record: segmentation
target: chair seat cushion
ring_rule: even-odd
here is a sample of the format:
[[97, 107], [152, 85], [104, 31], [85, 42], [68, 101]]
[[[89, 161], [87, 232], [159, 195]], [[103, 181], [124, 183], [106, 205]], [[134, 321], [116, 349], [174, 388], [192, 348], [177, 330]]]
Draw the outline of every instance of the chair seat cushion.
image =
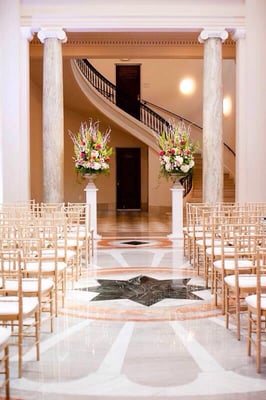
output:
[[[256, 308], [257, 306], [257, 295], [254, 294], [254, 295], [247, 296], [245, 299], [246, 303], [253, 308]], [[261, 297], [261, 310], [266, 310], [266, 294], [262, 294]]]
[[82, 247], [84, 242], [83, 240], [78, 240], [74, 238], [69, 239], [69, 238], [65, 240], [64, 239], [58, 240], [57, 243], [58, 247], [65, 247], [63, 246], [70, 247]]
[[44, 249], [42, 253], [42, 257], [50, 259], [49, 258], [53, 259], [57, 258], [57, 260], [61, 260], [68, 261], [76, 256], [76, 252], [73, 250], [57, 249], [57, 252], [55, 249], [51, 248], [47, 249]]
[[[38, 280], [33, 278], [24, 278], [22, 281], [22, 291], [25, 293], [37, 293], [38, 291]], [[51, 279], [43, 278], [41, 280], [41, 292], [46, 292], [53, 289], [54, 285], [53, 281]], [[18, 290], [18, 284], [16, 280], [6, 280], [5, 285], [6, 290], [14, 291]]]
[[[233, 259], [225, 259], [224, 262], [220, 259], [215, 261], [214, 260], [213, 266], [214, 264], [214, 268], [218, 269], [222, 269], [222, 265], [224, 264], [224, 269], [227, 270], [234, 270], [235, 268], [235, 260]], [[244, 260], [238, 260], [237, 264], [239, 269], [250, 269], [255, 266], [252, 260], [246, 260], [242, 259]]]
[[10, 331], [6, 328], [2, 327], [0, 327], [0, 351], [2, 351], [8, 343], [9, 338], [11, 335]]
[[[18, 297], [14, 296], [1, 296], [0, 299], [0, 318], [1, 320], [1, 316], [10, 316], [14, 317], [18, 316], [19, 308], [19, 304]], [[34, 297], [23, 297], [22, 301], [23, 307], [23, 316], [26, 317], [35, 311], [38, 307], [38, 298]]]
[[[60, 272], [61, 272], [67, 268], [67, 264], [64, 262], [58, 262], [48, 261], [48, 260], [41, 263], [41, 273], [55, 272], [56, 267], [57, 265], [57, 271]], [[25, 270], [28, 272], [33, 272], [37, 273], [38, 271], [39, 266], [38, 263], [30, 262], [25, 265]]]
[[206, 255], [211, 256], [213, 254], [215, 256], [221, 256], [222, 254], [223, 251], [224, 253], [225, 254], [234, 254], [235, 249], [233, 248], [235, 247], [228, 246], [227, 248], [227, 246], [222, 249], [222, 247], [217, 247], [215, 246], [214, 248], [210, 247], [209, 246], [206, 250]]
[[221, 244], [221, 240], [217, 239], [216, 241], [215, 239], [213, 243], [211, 238], [208, 238], [206, 239], [197, 240], [196, 243], [199, 246], [210, 246], [214, 243], [215, 246], [219, 246]]
[[[257, 284], [257, 278], [255, 274], [246, 274], [248, 275], [241, 274], [240, 276], [239, 274], [238, 282], [239, 288], [256, 288]], [[224, 280], [226, 284], [232, 287], [235, 287], [236, 284], [235, 275], [229, 275], [225, 277]], [[261, 279], [261, 285], [264, 287], [266, 287], [266, 276], [262, 276]]]

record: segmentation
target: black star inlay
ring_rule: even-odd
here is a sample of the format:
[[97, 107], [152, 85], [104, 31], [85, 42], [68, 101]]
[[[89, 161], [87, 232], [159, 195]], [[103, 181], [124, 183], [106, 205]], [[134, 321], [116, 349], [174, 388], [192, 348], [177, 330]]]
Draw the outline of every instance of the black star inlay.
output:
[[99, 294], [90, 301], [110, 300], [119, 299], [128, 299], [146, 306], [152, 305], [166, 298], [181, 299], [188, 299], [203, 300], [199, 297], [191, 292], [195, 290], [195, 286], [188, 285], [190, 278], [159, 280], [149, 277], [140, 275], [140, 276], [135, 277], [128, 280], [116, 280], [98, 279], [97, 282], [101, 285], [96, 287], [88, 287], [80, 289], [91, 292], [98, 292]]

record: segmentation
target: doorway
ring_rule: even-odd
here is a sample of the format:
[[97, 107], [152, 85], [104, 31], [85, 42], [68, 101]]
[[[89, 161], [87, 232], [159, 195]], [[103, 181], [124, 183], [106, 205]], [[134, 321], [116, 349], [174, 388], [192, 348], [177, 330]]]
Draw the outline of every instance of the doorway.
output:
[[140, 65], [116, 65], [116, 105], [140, 121]]
[[116, 207], [118, 211], [125, 210], [141, 210], [141, 148], [116, 148]]

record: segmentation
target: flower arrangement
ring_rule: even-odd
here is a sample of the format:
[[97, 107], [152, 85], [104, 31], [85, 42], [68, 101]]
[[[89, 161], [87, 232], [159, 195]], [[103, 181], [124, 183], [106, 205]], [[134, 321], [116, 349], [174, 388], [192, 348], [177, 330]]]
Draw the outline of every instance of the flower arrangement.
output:
[[80, 124], [80, 128], [77, 134], [75, 134], [69, 131], [69, 134], [74, 144], [74, 155], [73, 159], [76, 172], [84, 176], [87, 174], [91, 175], [109, 172], [109, 167], [110, 157], [112, 153], [112, 148], [107, 145], [107, 144], [110, 139], [110, 128], [103, 134], [99, 129], [99, 122], [94, 122], [90, 119], [89, 123], [84, 122]]
[[199, 145], [193, 144], [190, 140], [190, 131], [183, 122], [179, 122], [178, 124], [174, 125], [170, 124], [166, 129], [162, 131], [157, 139], [160, 150], [159, 151], [160, 169], [162, 176], [167, 176], [174, 174], [183, 176], [191, 173], [195, 163], [194, 160], [194, 154]]

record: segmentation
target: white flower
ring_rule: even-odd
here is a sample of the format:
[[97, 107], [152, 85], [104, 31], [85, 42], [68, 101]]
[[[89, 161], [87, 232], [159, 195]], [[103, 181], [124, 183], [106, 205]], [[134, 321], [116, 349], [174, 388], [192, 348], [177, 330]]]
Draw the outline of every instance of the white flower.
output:
[[190, 169], [191, 168], [194, 167], [195, 163], [193, 159], [192, 159], [189, 164]]
[[180, 167], [180, 168], [182, 172], [187, 173], [189, 171], [190, 167], [190, 166], [185, 164]]
[[181, 156], [176, 156], [176, 158], [175, 158], [177, 166], [179, 166], [183, 164], [183, 157]]
[[94, 170], [98, 170], [101, 169], [101, 164], [97, 162], [94, 162], [93, 164], [93, 168]]
[[108, 169], [109, 169], [109, 164], [108, 164], [105, 162], [102, 163], [102, 168], [103, 170]]
[[166, 163], [165, 166], [165, 170], [169, 172], [172, 170], [172, 166], [171, 163]]
[[163, 160], [166, 164], [170, 162], [170, 157], [165, 155], [161, 158], [163, 158]]

